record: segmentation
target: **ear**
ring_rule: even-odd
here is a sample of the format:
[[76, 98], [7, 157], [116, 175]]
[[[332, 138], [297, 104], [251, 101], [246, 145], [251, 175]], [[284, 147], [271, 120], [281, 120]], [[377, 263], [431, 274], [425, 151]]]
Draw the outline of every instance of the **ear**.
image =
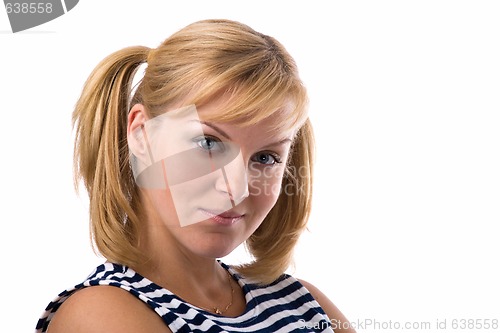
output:
[[145, 158], [149, 158], [147, 155], [147, 147], [141, 132], [141, 129], [149, 118], [146, 111], [144, 105], [140, 104], [135, 104], [131, 109], [128, 116], [127, 129], [127, 139], [129, 148], [133, 155], [134, 155], [140, 160], [145, 161]]
[[135, 104], [131, 109], [128, 116], [127, 130], [127, 134], [128, 136], [134, 131], [145, 123], [149, 118], [145, 109], [144, 105], [140, 104]]

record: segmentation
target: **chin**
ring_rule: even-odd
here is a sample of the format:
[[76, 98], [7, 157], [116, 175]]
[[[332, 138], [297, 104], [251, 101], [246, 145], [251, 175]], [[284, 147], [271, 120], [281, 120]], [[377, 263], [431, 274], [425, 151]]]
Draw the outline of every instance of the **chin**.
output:
[[196, 250], [199, 254], [205, 257], [216, 258], [220, 258], [224, 257], [228, 255], [235, 250], [235, 248], [240, 244], [227, 243], [222, 240], [218, 241], [214, 239], [214, 241], [199, 245]]

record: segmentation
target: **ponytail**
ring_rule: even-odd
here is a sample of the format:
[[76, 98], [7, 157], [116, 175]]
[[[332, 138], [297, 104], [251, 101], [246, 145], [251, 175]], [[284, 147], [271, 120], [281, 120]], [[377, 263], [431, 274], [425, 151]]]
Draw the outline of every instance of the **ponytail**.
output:
[[150, 49], [141, 45], [122, 49], [110, 55], [100, 62], [87, 80], [73, 113], [73, 125], [76, 130], [74, 153], [75, 185], [78, 190], [78, 181], [82, 179], [90, 198], [90, 224], [94, 250], [99, 252], [110, 261], [126, 264], [137, 263], [142, 257], [136, 247], [138, 222], [136, 207], [138, 196], [129, 162], [129, 154], [127, 142], [127, 129], [128, 105], [132, 79], [139, 65], [146, 62]]

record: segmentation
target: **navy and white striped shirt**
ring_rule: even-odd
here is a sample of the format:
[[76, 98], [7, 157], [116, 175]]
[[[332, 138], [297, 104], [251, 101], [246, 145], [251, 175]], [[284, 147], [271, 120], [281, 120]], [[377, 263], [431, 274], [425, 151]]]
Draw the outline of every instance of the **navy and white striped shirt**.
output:
[[144, 302], [160, 316], [172, 332], [314, 332], [333, 332], [328, 318], [320, 306], [304, 286], [296, 279], [289, 275], [284, 275], [272, 284], [264, 286], [253, 284], [239, 274], [231, 267], [221, 263], [242, 288], [246, 301], [246, 308], [243, 314], [236, 317], [227, 317], [211, 313], [207, 311], [185, 302], [174, 294], [151, 281], [125, 266], [110, 263], [106, 263], [97, 267], [91, 275], [83, 282], [63, 292], [53, 301], [49, 304], [36, 326], [36, 332], [41, 333], [46, 331], [52, 317], [63, 302], [76, 291], [85, 287], [101, 285], [115, 286], [125, 290]]

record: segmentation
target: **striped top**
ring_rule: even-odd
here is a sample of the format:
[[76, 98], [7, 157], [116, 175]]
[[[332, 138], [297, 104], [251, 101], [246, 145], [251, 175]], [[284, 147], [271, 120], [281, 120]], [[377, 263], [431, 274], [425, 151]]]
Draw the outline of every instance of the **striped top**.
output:
[[172, 332], [300, 332], [333, 332], [328, 318], [320, 306], [304, 286], [295, 278], [286, 274], [271, 284], [263, 287], [252, 283], [240, 275], [231, 267], [222, 263], [221, 264], [240, 285], [245, 295], [246, 307], [245, 312], [236, 317], [226, 317], [212, 313], [190, 304], [127, 267], [118, 264], [106, 263], [97, 267], [91, 275], [83, 282], [59, 294], [57, 298], [48, 305], [36, 326], [36, 332], [41, 333], [46, 331], [52, 317], [63, 302], [77, 290], [90, 286], [105, 285], [118, 287], [127, 291], [145, 303], [159, 315]]

